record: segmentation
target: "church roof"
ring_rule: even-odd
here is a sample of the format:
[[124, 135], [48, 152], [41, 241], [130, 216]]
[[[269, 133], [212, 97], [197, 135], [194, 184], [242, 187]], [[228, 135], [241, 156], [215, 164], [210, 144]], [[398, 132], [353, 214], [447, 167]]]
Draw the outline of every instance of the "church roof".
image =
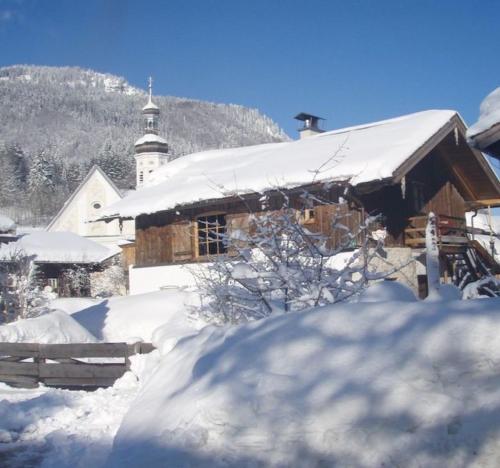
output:
[[135, 146], [141, 145], [147, 143], [154, 143], [167, 144], [167, 141], [163, 138], [157, 135], [152, 133], [147, 133], [149, 134], [146, 134], [140, 138], [135, 142]]
[[150, 94], [148, 101], [148, 102], [142, 109], [142, 111], [153, 110], [159, 110], [159, 107], [152, 102], [152, 98]]

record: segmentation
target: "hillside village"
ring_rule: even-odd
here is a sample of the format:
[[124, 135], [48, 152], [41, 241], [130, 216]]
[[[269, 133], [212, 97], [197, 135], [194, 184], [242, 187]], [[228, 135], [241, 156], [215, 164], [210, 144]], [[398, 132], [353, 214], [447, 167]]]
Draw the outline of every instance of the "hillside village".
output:
[[[427, 110], [331, 131], [320, 127], [321, 117], [302, 112], [295, 117], [302, 124], [297, 139], [201, 151], [177, 157], [162, 130], [162, 109], [157, 105], [150, 78], [148, 92], [134, 114], [142, 123], [142, 135], [134, 141], [135, 187], [120, 189], [102, 167], [95, 163], [44, 229], [22, 232], [8, 216], [0, 217], [0, 272], [3, 307], [0, 344], [0, 461], [8, 466], [27, 466], [41, 459], [54, 466], [69, 466], [78, 452], [83, 463], [104, 466], [316, 466], [320, 463], [362, 466], [393, 464], [404, 466], [466, 466], [471, 461], [493, 467], [496, 453], [497, 370], [500, 282], [500, 231], [494, 209], [500, 206], [500, 182], [488, 158], [500, 158], [496, 91], [486, 99], [481, 120], [469, 129], [454, 110]], [[71, 407], [69, 418], [59, 415]]]

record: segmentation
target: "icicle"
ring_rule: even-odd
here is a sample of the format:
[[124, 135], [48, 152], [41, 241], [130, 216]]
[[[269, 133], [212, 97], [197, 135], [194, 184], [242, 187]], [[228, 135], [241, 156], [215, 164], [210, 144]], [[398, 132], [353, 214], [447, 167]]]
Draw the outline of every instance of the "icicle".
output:
[[455, 142], [456, 146], [459, 146], [459, 135], [458, 128], [456, 127], [454, 128], [454, 132]]
[[401, 180], [401, 188], [402, 198], [405, 199], [406, 195], [406, 176], [402, 176], [404, 177]]

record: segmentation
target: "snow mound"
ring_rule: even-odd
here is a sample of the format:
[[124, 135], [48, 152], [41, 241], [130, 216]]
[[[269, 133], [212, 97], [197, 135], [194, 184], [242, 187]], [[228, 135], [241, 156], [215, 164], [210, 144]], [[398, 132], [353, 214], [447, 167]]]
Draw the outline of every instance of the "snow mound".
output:
[[51, 308], [61, 310], [65, 312], [70, 315], [74, 313], [93, 306], [97, 304], [103, 300], [85, 297], [70, 297], [68, 298], [57, 298], [51, 301], [50, 304]]
[[426, 299], [425, 298], [426, 302], [433, 301], [447, 301], [460, 300], [463, 294], [461, 290], [456, 286], [452, 284], [441, 284], [438, 290], [430, 292]]
[[417, 300], [416, 296], [410, 288], [403, 284], [395, 281], [382, 281], [372, 284], [360, 294], [358, 302], [388, 302], [392, 301], [413, 302]]
[[434, 467], [497, 466], [500, 455], [498, 436], [500, 429], [500, 299], [479, 299], [475, 301], [341, 304], [305, 312], [281, 315], [233, 328], [206, 327], [198, 335], [181, 340], [174, 349], [164, 356], [157, 370], [134, 401], [117, 434], [107, 467], [174, 467], [337, 466], [371, 467], [376, 466]]
[[[189, 321], [186, 314], [190, 304], [196, 301], [198, 296], [184, 291], [173, 289], [138, 295], [111, 298], [103, 300], [72, 314], [74, 319], [98, 338], [110, 342], [152, 341], [154, 330], [166, 324], [172, 330], [177, 329], [185, 334], [187, 329], [192, 330], [200, 327], [201, 325]], [[170, 339], [174, 337], [173, 333], [164, 328], [165, 338], [169, 332]], [[66, 300], [66, 308], [71, 308], [70, 301]]]
[[92, 343], [97, 341], [95, 337], [70, 316], [64, 312], [59, 310], [53, 310], [53, 311], [35, 318], [23, 319], [4, 325], [0, 326], [0, 342], [26, 342], [50, 344], [79, 343]]

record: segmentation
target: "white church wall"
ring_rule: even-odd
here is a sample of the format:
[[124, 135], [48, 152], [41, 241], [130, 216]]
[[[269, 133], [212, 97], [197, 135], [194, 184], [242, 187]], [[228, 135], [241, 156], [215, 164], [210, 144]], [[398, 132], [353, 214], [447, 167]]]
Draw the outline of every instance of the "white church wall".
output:
[[88, 238], [105, 245], [112, 245], [122, 238], [133, 238], [135, 234], [135, 224], [133, 220], [124, 221], [121, 233], [118, 219], [107, 223], [102, 221], [91, 223], [89, 221], [98, 217], [103, 208], [117, 201], [121, 198], [114, 187], [99, 170], [94, 170], [88, 179], [77, 191], [61, 212], [57, 216], [54, 222], [49, 226], [48, 231], [69, 231]]

